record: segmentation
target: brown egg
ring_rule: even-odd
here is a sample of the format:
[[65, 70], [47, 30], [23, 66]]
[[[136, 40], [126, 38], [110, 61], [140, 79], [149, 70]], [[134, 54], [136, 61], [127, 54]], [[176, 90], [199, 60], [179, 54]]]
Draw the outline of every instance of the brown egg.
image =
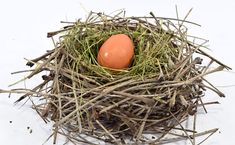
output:
[[105, 41], [99, 50], [97, 58], [99, 64], [102, 66], [112, 69], [123, 69], [128, 68], [128, 67], [130, 64], [134, 54], [134, 47], [133, 42], [127, 35], [123, 34], [115, 34], [117, 35], [113, 35]]

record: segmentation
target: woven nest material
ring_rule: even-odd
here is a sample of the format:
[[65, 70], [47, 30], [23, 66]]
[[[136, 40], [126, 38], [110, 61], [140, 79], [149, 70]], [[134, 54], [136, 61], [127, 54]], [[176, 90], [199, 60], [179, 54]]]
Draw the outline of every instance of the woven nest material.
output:
[[[34, 108], [46, 123], [51, 120], [54, 122], [54, 138], [59, 133], [64, 135], [72, 142], [80, 144], [97, 144], [81, 136], [84, 135], [113, 144], [141, 143], [146, 144], [154, 144], [172, 142], [181, 139], [188, 139], [193, 143], [194, 138], [203, 134], [196, 131], [196, 130], [185, 128], [181, 123], [188, 119], [190, 115], [196, 115], [197, 108], [206, 106], [202, 99], [205, 90], [209, 89], [217, 93], [221, 98], [225, 95], [216, 88], [204, 78], [207, 75], [221, 70], [230, 68], [212, 57], [204, 51], [205, 47], [204, 43], [200, 44], [196, 44], [188, 39], [187, 28], [184, 24], [195, 24], [184, 20], [156, 17], [151, 12], [149, 17], [125, 17], [125, 12], [111, 16], [101, 13], [91, 12], [85, 21], [78, 20], [77, 22], [72, 23], [58, 31], [48, 33], [48, 37], [53, 38], [56, 34], [59, 38], [54, 49], [48, 51], [43, 55], [26, 63], [29, 66], [34, 68], [26, 78], [29, 79], [36, 75], [40, 75], [45, 72], [42, 76], [42, 82], [32, 89], [26, 89], [10, 90], [14, 93], [26, 93], [16, 101], [18, 102], [26, 98], [30, 98]], [[135, 48], [135, 55], [130, 67], [124, 70], [111, 70], [103, 67], [98, 64], [96, 58], [99, 48], [111, 35], [125, 33], [133, 40]], [[217, 129], [212, 129], [204, 134], [214, 133]], [[202, 64], [202, 58], [207, 60], [209, 64]], [[173, 138], [166, 138], [169, 134], [173, 135]], [[216, 67], [211, 69], [212, 62]], [[35, 101], [34, 98], [39, 98], [40, 101]], [[154, 138], [148, 136], [148, 134], [154, 135]], [[171, 132], [176, 130], [181, 133]]]

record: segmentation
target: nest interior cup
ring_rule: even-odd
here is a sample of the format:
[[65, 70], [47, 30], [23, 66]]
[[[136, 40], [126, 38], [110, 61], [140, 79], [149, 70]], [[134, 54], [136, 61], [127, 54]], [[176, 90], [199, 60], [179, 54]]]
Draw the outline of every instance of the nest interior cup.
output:
[[[89, 143], [89, 141], [79, 137], [82, 134], [110, 143], [125, 144], [127, 138], [130, 142], [145, 143], [160, 143], [166, 141], [166, 137], [172, 130], [176, 130], [178, 125], [192, 115], [196, 114], [197, 108], [205, 106], [202, 101], [205, 89], [210, 89], [223, 98], [225, 95], [216, 88], [203, 77], [209, 74], [230, 68], [206, 53], [202, 44], [197, 44], [189, 40], [187, 34], [187, 30], [183, 24], [188, 23], [195, 24], [184, 20], [156, 17], [151, 12], [149, 17], [126, 17], [124, 12], [111, 16], [101, 13], [91, 12], [85, 21], [80, 20], [69, 25], [58, 31], [48, 33], [48, 37], [53, 37], [56, 35], [60, 35], [59, 39], [54, 48], [38, 58], [29, 61], [27, 65], [36, 68], [26, 77], [29, 79], [41, 72], [47, 72], [47, 74], [42, 76], [42, 82], [17, 100], [18, 102], [27, 97], [35, 97], [41, 99], [40, 103], [35, 103], [33, 106], [45, 121], [54, 120], [55, 134], [63, 130], [65, 136], [74, 141]], [[97, 61], [97, 56], [99, 49], [108, 38], [116, 34], [126, 34], [131, 38], [134, 44], [134, 56], [130, 65], [127, 69], [121, 70], [111, 70], [99, 65]], [[195, 131], [177, 128], [184, 134], [182, 138], [192, 140]], [[201, 56], [211, 61], [207, 64], [202, 66], [202, 60]], [[155, 135], [156, 138], [149, 138], [144, 135], [149, 134]], [[212, 63], [218, 66], [213, 69], [209, 69]], [[195, 54], [200, 57], [194, 57]]]

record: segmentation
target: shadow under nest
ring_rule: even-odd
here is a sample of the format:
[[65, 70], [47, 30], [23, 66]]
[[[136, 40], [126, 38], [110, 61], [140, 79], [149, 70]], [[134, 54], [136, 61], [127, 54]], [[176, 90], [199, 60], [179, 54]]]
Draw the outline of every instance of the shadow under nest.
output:
[[[80, 135], [84, 134], [96, 139], [115, 144], [127, 144], [127, 140], [133, 143], [144, 143], [154, 144], [175, 141], [164, 138], [169, 134], [174, 135], [179, 139], [187, 139], [191, 140], [196, 137], [197, 131], [184, 128], [181, 124], [191, 115], [196, 115], [198, 106], [205, 108], [205, 104], [202, 100], [205, 90], [209, 89], [217, 93], [221, 98], [225, 95], [216, 88], [204, 78], [207, 75], [221, 70], [230, 68], [220, 62], [212, 57], [204, 51], [204, 43], [198, 44], [188, 40], [187, 29], [183, 24], [190, 23], [185, 20], [155, 17], [151, 12], [149, 17], [125, 17], [123, 13], [113, 16], [109, 16], [102, 13], [91, 12], [85, 22], [79, 21], [70, 24], [59, 31], [48, 33], [48, 37], [53, 39], [55, 35], [59, 36], [59, 40], [55, 45], [55, 49], [47, 51], [44, 55], [27, 62], [28, 66], [33, 67], [33, 71], [28, 75], [27, 80], [36, 75], [41, 75], [41, 72], [46, 72], [42, 77], [43, 81], [39, 85], [32, 89], [28, 90], [19, 90], [26, 93], [16, 101], [19, 102], [28, 96], [33, 103], [33, 107], [42, 118], [46, 122], [50, 120], [54, 121], [54, 138], [59, 133], [65, 135], [72, 142], [81, 142], [89, 144], [95, 144]], [[97, 63], [96, 58], [100, 46], [112, 35], [122, 33], [127, 34], [133, 41], [135, 48], [135, 55], [129, 68], [125, 70], [112, 70], [102, 67]], [[209, 59], [208, 64], [202, 65], [202, 58]], [[40, 98], [39, 102], [33, 101], [32, 97]], [[170, 132], [174, 130], [182, 131], [179, 134]], [[218, 66], [211, 69], [210, 67], [212, 63]], [[149, 134], [155, 135], [155, 138], [144, 135]]]

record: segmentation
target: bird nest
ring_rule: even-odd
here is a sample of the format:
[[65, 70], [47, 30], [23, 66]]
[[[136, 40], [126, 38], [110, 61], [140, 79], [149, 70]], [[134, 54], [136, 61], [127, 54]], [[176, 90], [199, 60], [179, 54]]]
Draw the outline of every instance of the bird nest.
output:
[[[9, 91], [12, 93], [25, 93], [16, 101], [18, 102], [28, 97], [32, 102], [34, 108], [45, 122], [54, 121], [54, 130], [53, 135], [55, 140], [58, 133], [66, 136], [69, 141], [76, 143], [97, 144], [94, 142], [90, 142], [91, 138], [113, 144], [125, 144], [132, 143], [153, 144], [173, 142], [179, 140], [190, 140], [192, 144], [195, 142], [195, 137], [206, 134], [213, 134], [217, 129], [213, 129], [205, 132], [198, 132], [194, 129], [185, 128], [182, 123], [190, 117], [196, 115], [197, 109], [211, 103], [203, 103], [204, 91], [209, 89], [217, 93], [221, 98], [225, 95], [221, 92], [205, 79], [206, 75], [219, 71], [230, 68], [217, 60], [204, 51], [206, 41], [198, 44], [188, 38], [198, 39], [187, 34], [187, 28], [184, 24], [198, 25], [189, 21], [169, 18], [157, 17], [152, 13], [147, 17], [125, 17], [125, 11], [112, 16], [101, 13], [91, 12], [85, 21], [79, 20], [75, 22], [66, 22], [67, 26], [58, 31], [48, 33], [48, 37], [52, 38], [55, 46], [56, 47], [39, 57], [28, 61], [27, 65], [33, 68], [26, 79], [30, 79], [34, 76], [42, 75], [42, 82], [31, 89], [17, 89]], [[99, 65], [96, 59], [99, 49], [106, 39], [115, 34], [126, 34], [133, 40], [134, 46], [134, 57], [129, 68], [122, 70], [111, 70]], [[202, 59], [206, 59], [208, 63], [202, 64]], [[214, 68], [210, 67], [213, 62]], [[58, 40], [53, 39], [57, 36]], [[90, 139], [85, 138], [89, 135]], [[171, 139], [169, 135], [173, 136]]]

